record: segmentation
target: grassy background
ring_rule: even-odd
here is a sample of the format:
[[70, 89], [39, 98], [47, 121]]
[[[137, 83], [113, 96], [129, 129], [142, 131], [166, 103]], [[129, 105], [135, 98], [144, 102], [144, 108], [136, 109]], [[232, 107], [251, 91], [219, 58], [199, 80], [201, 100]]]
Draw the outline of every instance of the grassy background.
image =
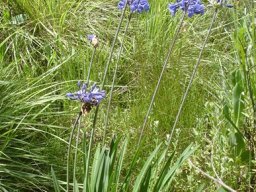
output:
[[[0, 2], [0, 121], [0, 191], [52, 191], [50, 167], [53, 166], [59, 178], [65, 181], [65, 170], [67, 143], [70, 128], [80, 107], [78, 103], [67, 100], [65, 94], [76, 90], [76, 81], [86, 79], [87, 69], [91, 56], [92, 48], [86, 38], [86, 34], [96, 34], [100, 40], [92, 70], [91, 81], [100, 84], [108, 55], [120, 14], [116, 7], [117, 1], [105, 1], [45, 0], [17, 0]], [[235, 9], [221, 9], [213, 29], [212, 34], [204, 52], [201, 64], [175, 133], [171, 147], [176, 150], [176, 156], [188, 145], [193, 142], [198, 145], [198, 149], [192, 158], [196, 165], [214, 176], [215, 168], [222, 179], [232, 187], [241, 191], [249, 191], [255, 184], [255, 171], [253, 164], [255, 132], [253, 128], [253, 112], [246, 82], [246, 57], [251, 61], [250, 71], [253, 83], [255, 79], [254, 63], [255, 59], [255, 27], [254, 14], [250, 0], [235, 4]], [[111, 111], [109, 128], [107, 132], [108, 141], [115, 135], [130, 135], [126, 164], [128, 165], [132, 157], [142, 124], [168, 48], [176, 27], [180, 20], [181, 12], [172, 18], [166, 8], [169, 0], [150, 1], [151, 8], [148, 13], [134, 15], [127, 35], [117, 75]], [[141, 150], [141, 158], [138, 162], [138, 170], [140, 165], [157, 144], [166, 140], [174, 121], [181, 99], [189, 80], [194, 65], [206, 34], [214, 10], [208, 6], [205, 15], [186, 19], [166, 71], [144, 134]], [[251, 134], [251, 139], [248, 143], [236, 136], [234, 128], [228, 123], [222, 112], [225, 105], [229, 106], [231, 114], [236, 118], [233, 107], [234, 89], [234, 71], [240, 71], [244, 88], [243, 110], [239, 122], [239, 129], [245, 134]], [[222, 189], [209, 180], [204, 178], [187, 165], [179, 173], [173, 185], [173, 191], [217, 191]], [[107, 104], [107, 99], [101, 104], [97, 126], [95, 142], [102, 143], [104, 118]], [[107, 78], [106, 92], [110, 90], [114, 69], [114, 65], [122, 35], [120, 35]], [[89, 133], [94, 111], [82, 122], [82, 130]], [[245, 49], [251, 49], [250, 55], [242, 54]]]

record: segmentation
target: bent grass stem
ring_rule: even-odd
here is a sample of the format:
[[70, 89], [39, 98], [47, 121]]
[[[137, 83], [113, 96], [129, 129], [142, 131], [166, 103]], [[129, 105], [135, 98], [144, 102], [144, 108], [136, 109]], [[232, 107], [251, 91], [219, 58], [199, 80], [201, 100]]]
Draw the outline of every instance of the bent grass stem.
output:
[[215, 178], [210, 175], [209, 174], [205, 172], [201, 169], [194, 165], [191, 160], [188, 160], [190, 166], [191, 166], [204, 176], [209, 179], [216, 183], [217, 183], [226, 189], [231, 192], [238, 192], [226, 184], [219, 178]]

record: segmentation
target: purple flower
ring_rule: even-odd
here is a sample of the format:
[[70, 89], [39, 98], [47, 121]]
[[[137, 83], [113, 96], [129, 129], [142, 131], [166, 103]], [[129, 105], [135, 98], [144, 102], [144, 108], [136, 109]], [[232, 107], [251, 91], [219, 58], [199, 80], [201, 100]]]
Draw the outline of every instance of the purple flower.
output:
[[191, 17], [195, 14], [204, 14], [204, 6], [201, 2], [200, 0], [176, 0], [176, 3], [170, 3], [168, 6], [168, 8], [172, 16], [175, 16], [176, 13], [179, 8], [184, 11], [187, 11], [189, 17]]
[[176, 13], [178, 8], [179, 8], [179, 5], [175, 4], [169, 4], [169, 10], [172, 16], [175, 16]]
[[87, 84], [83, 83], [82, 86], [80, 82], [79, 81], [78, 85], [80, 89], [80, 90], [74, 93], [67, 93], [66, 96], [72, 100], [78, 100], [85, 104], [89, 105], [90, 107], [95, 106], [96, 106], [100, 103], [102, 99], [104, 99], [106, 95], [105, 91], [100, 91], [98, 87], [97, 87], [95, 83], [91, 88], [90, 91], [87, 91]]
[[[120, 0], [120, 2], [118, 4], [118, 9], [122, 10], [125, 6], [126, 0]], [[127, 5], [131, 5], [131, 4], [133, 0], [127, 0]]]
[[[127, 3], [130, 7], [131, 12], [135, 12], [142, 13], [144, 11], [149, 11], [150, 7], [149, 2], [148, 4], [148, 0], [127, 0]], [[118, 3], [118, 8], [121, 9], [123, 9], [125, 6], [126, 0], [120, 0], [119, 5]]]
[[87, 34], [87, 38], [90, 42], [91, 41], [95, 38], [96, 38], [96, 35], [92, 34], [88, 35]]

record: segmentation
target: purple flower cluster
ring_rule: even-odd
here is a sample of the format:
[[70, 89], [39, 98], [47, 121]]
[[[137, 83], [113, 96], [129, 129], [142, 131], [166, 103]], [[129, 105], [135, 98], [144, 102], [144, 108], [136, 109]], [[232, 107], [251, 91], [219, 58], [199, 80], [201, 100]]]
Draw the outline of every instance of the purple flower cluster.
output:
[[201, 2], [200, 0], [176, 0], [176, 3], [170, 3], [168, 6], [170, 12], [174, 17], [178, 9], [180, 9], [187, 12], [188, 13], [188, 17], [191, 17], [196, 14], [204, 14], [204, 6]]
[[120, 2], [118, 4], [118, 9], [124, 9], [126, 1], [127, 1], [127, 5], [131, 6], [130, 7], [131, 12], [135, 12], [142, 13], [144, 11], [148, 11], [150, 8], [150, 4], [149, 6], [148, 0], [120, 0]]
[[85, 104], [87, 104], [91, 106], [96, 106], [100, 103], [102, 99], [104, 99], [106, 95], [105, 91], [100, 91], [96, 84], [95, 84], [92, 86], [90, 91], [87, 91], [87, 84], [85, 84], [85, 83], [81, 85], [80, 81], [78, 84], [78, 87], [81, 89], [75, 93], [67, 93], [66, 96], [72, 100], [78, 100]]

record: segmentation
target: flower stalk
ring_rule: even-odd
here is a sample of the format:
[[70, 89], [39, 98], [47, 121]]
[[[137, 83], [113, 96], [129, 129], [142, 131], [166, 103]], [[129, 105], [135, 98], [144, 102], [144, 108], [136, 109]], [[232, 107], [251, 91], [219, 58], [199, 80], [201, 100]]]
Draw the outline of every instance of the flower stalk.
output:
[[206, 37], [200, 50], [200, 52], [196, 63], [193, 70], [192, 74], [191, 74], [189, 83], [182, 98], [181, 103], [179, 107], [179, 109], [174, 122], [173, 126], [170, 130], [170, 136], [168, 140], [168, 148], [171, 142], [172, 137], [175, 129], [179, 120], [184, 104], [188, 95], [194, 79], [200, 63], [201, 61], [202, 55], [209, 38], [210, 35], [213, 27], [213, 25], [216, 19], [218, 11], [218, 8], [216, 8], [213, 15], [212, 20], [208, 29], [208, 31]]
[[[102, 89], [104, 88], [107, 75], [108, 70], [113, 56], [114, 49], [117, 39], [118, 36], [121, 29], [122, 23], [124, 18], [127, 5], [127, 1], [126, 0], [124, 8], [122, 11], [121, 17], [119, 21], [119, 22], [114, 38], [113, 42], [111, 47], [109, 56], [105, 66], [104, 73], [102, 81], [101, 88]], [[85, 176], [85, 180], [84, 180], [86, 191], [87, 189], [88, 178], [89, 172], [89, 164], [91, 153], [92, 144], [94, 136], [94, 131], [95, 133], [97, 119], [99, 108], [99, 106], [97, 106], [95, 110], [95, 111], [92, 128], [90, 138], [88, 151], [87, 156], [86, 169]]]
[[123, 49], [124, 40], [129, 27], [130, 22], [132, 17], [132, 13], [130, 13], [125, 29], [121, 43], [118, 54], [117, 59], [115, 66], [114, 72], [112, 80], [111, 91], [110, 89], [110, 94], [109, 98], [108, 103], [106, 114], [105, 120], [104, 131], [103, 143], [105, 143], [106, 133], [109, 121], [109, 119], [110, 107], [113, 96], [113, 92], [116, 78], [117, 71], [119, 63]]
[[[86, 80], [86, 84], [89, 85], [90, 77], [92, 66], [94, 59], [96, 51], [97, 45], [98, 47], [98, 41], [96, 37], [97, 36], [93, 36], [91, 39], [90, 36], [88, 36], [88, 38], [92, 43], [94, 47], [93, 50], [92, 55], [89, 66], [87, 75]], [[76, 137], [76, 141], [75, 152], [74, 159], [73, 176], [73, 181], [75, 181], [76, 175], [76, 171], [77, 157], [78, 145], [79, 141], [80, 129], [81, 128], [80, 125], [80, 118], [79, 120], [79, 124]], [[86, 133], [84, 130], [84, 134], [83, 137], [85, 143], [86, 137]], [[84, 111], [83, 109], [80, 111]], [[97, 43], [95, 43], [96, 41]]]
[[79, 123], [79, 121], [82, 115], [82, 114], [81, 110], [78, 114], [78, 115], [75, 122], [74, 123], [73, 127], [70, 134], [68, 146], [67, 159], [67, 166], [66, 170], [67, 168], [66, 172], [67, 170], [66, 177], [66, 181], [67, 185], [66, 187], [66, 191], [69, 191], [69, 171], [70, 161], [71, 151], [72, 139], [74, 135], [74, 132], [76, 128]]
[[137, 145], [138, 149], [141, 143], [142, 138], [144, 131], [145, 128], [150, 114], [153, 104], [155, 100], [156, 95], [160, 86], [160, 84], [162, 80], [164, 72], [166, 69], [168, 62], [173, 50], [175, 44], [178, 38], [178, 36], [180, 32], [183, 25], [186, 12], [183, 13], [183, 14], [179, 25], [170, 44], [168, 52], [162, 67], [162, 70], [159, 77], [158, 81], [151, 99], [150, 104], [147, 111], [141, 130], [139, 138]]

